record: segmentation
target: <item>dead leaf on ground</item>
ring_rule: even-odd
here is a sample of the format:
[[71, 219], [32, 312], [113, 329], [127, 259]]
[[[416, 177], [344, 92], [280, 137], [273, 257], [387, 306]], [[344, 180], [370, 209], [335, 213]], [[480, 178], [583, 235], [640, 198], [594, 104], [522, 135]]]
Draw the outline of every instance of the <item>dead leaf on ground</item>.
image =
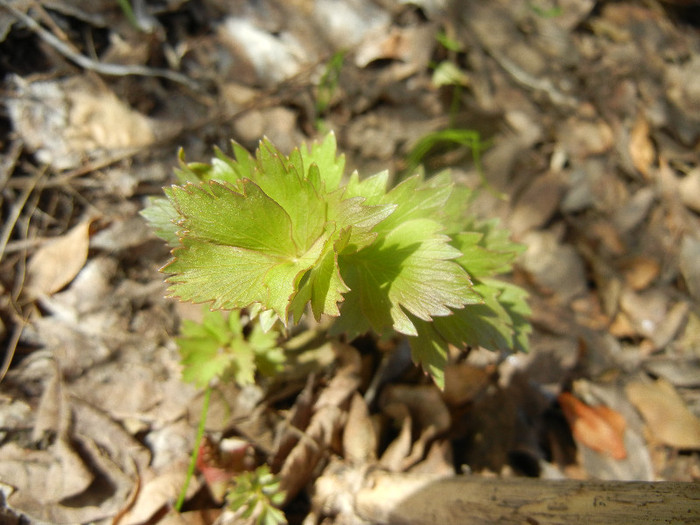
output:
[[377, 439], [367, 405], [361, 395], [356, 392], [352, 398], [345, 426], [343, 432], [343, 455], [346, 460], [356, 463], [360, 463], [373, 462], [376, 458]]
[[89, 245], [89, 229], [91, 220], [87, 220], [80, 223], [63, 235], [49, 242], [35, 252], [28, 264], [28, 281], [25, 290], [29, 298], [35, 298], [42, 295], [50, 295], [60, 290], [73, 280], [86, 263]]
[[700, 259], [700, 241], [690, 235], [686, 235], [681, 242], [680, 263], [680, 270], [691, 296], [697, 300], [700, 300], [700, 266], [698, 262]]
[[637, 256], [627, 261], [623, 266], [623, 270], [626, 282], [633, 290], [638, 291], [647, 288], [658, 276], [661, 270], [660, 265], [656, 259], [644, 256]]
[[359, 352], [352, 346], [338, 342], [332, 344], [339, 360], [339, 369], [326, 388], [322, 390], [313, 406], [313, 412], [307, 427], [303, 429], [289, 427], [284, 431], [296, 439], [296, 443], [284, 460], [279, 476], [281, 481], [280, 488], [286, 495], [285, 502], [291, 501], [310, 480], [315, 469], [340, 437], [340, 431], [347, 418], [348, 403], [359, 386], [361, 362]]
[[646, 119], [640, 115], [637, 119], [630, 134], [629, 151], [632, 162], [635, 168], [647, 179], [650, 177], [650, 169], [656, 157], [655, 147], [650, 137], [650, 126]]
[[626, 426], [626, 422], [621, 414], [603, 405], [590, 406], [582, 402], [569, 393], [563, 392], [558, 397], [558, 401], [571, 428], [573, 434], [577, 441], [594, 450], [608, 454], [615, 459], [621, 460], [627, 458], [627, 453], [624, 442], [624, 434]]
[[[119, 525], [135, 525], [148, 522], [159, 510], [176, 501], [186, 479], [186, 467], [182, 464], [173, 464], [170, 469], [154, 476], [150, 471], [151, 478], [144, 477], [141, 482], [142, 485], [132, 506], [124, 513], [119, 521]], [[194, 477], [188, 485], [187, 498], [191, 497], [199, 488], [199, 484]]]
[[481, 367], [473, 365], [469, 363], [448, 363], [445, 372], [445, 386], [443, 397], [446, 403], [453, 406], [462, 405], [472, 401], [488, 384], [496, 368], [492, 366]]
[[561, 128], [559, 134], [559, 139], [570, 156], [579, 159], [594, 155], [599, 155], [609, 150], [614, 144], [614, 135], [612, 130], [607, 123], [599, 119], [593, 120], [579, 119], [573, 118], [566, 121]]
[[[412, 443], [412, 430], [413, 422], [408, 410], [405, 406], [401, 405], [396, 410], [401, 413], [401, 426], [398, 434], [389, 444], [384, 451], [379, 461], [379, 465], [385, 469], [393, 472], [397, 472], [405, 470], [404, 465], [405, 460], [410, 455]], [[395, 418], [397, 414], [392, 414]]]
[[35, 151], [39, 160], [52, 165], [56, 170], [76, 168], [88, 157], [96, 158], [104, 155], [104, 151], [144, 147], [151, 145], [155, 138], [154, 123], [142, 114], [133, 110], [102, 84], [94, 81], [88, 76], [71, 76], [61, 80], [31, 81], [15, 76], [13, 80], [18, 94], [8, 102], [10, 117], [18, 133], [30, 149]]
[[[44, 402], [44, 411], [56, 413], [56, 417], [47, 416], [41, 424], [46, 425], [53, 420], [58, 426], [56, 440], [45, 449], [31, 450], [11, 442], [0, 447], [0, 479], [15, 490], [7, 499], [7, 506], [40, 521], [58, 524], [87, 523], [114, 516], [130, 498], [139, 472], [145, 469], [150, 459], [150, 453], [120, 426], [100, 411], [76, 399], [61, 395], [57, 406], [50, 407]], [[60, 379], [57, 374], [49, 393], [60, 390]], [[63, 414], [69, 414], [72, 423], [69, 428], [62, 426]]]
[[535, 178], [519, 199], [512, 212], [510, 220], [511, 230], [514, 236], [519, 236], [530, 230], [543, 227], [559, 208], [560, 201], [565, 191], [565, 185], [561, 176], [557, 173], [548, 172]]
[[679, 191], [681, 200], [685, 206], [694, 211], [700, 213], [700, 167], [696, 167], [688, 173], [684, 177], [679, 184]]
[[652, 383], [634, 382], [627, 385], [626, 390], [627, 396], [643, 416], [653, 437], [664, 444], [681, 449], [700, 449], [700, 419], [689, 410], [686, 404], [672, 385], [664, 379], [660, 379]]

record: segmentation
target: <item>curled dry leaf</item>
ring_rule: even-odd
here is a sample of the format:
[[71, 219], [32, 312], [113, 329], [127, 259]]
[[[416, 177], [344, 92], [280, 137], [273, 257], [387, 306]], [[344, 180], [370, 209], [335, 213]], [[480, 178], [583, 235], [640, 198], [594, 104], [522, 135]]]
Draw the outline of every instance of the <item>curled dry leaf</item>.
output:
[[673, 386], [663, 378], [651, 383], [634, 382], [627, 385], [625, 393], [642, 415], [646, 422], [652, 435], [664, 444], [683, 449], [700, 449], [700, 419], [690, 411], [683, 400]]
[[313, 412], [305, 429], [291, 428], [287, 431], [296, 436], [295, 443], [286, 443], [290, 448], [279, 472], [281, 482], [280, 489], [286, 493], [285, 504], [293, 499], [311, 479], [314, 471], [327, 454], [327, 450], [333, 446], [347, 417], [348, 406], [359, 385], [359, 372], [361, 365], [359, 352], [348, 344], [332, 343], [333, 348], [338, 358], [339, 368], [337, 373], [319, 394], [312, 408]]
[[63, 235], [42, 246], [33, 256], [28, 265], [28, 281], [26, 292], [30, 298], [35, 298], [42, 295], [50, 295], [58, 291], [72, 281], [86, 263], [89, 245], [89, 229], [91, 220], [87, 220], [80, 223]]
[[355, 392], [351, 401], [346, 423], [343, 432], [343, 450], [345, 459], [352, 462], [361, 463], [374, 460], [376, 458], [377, 438], [367, 405], [362, 397], [359, 393]]
[[405, 470], [404, 465], [405, 460], [410, 455], [412, 444], [412, 434], [411, 430], [413, 422], [408, 411], [405, 406], [401, 405], [399, 409], [397, 406], [397, 412], [402, 412], [401, 427], [398, 435], [386, 448], [379, 461], [379, 465], [386, 470], [396, 472]]
[[563, 392], [558, 396], [558, 400], [574, 436], [577, 441], [594, 450], [608, 454], [615, 459], [621, 460], [628, 456], [624, 442], [624, 436], [626, 425], [624, 417], [619, 413], [603, 405], [595, 406], [590, 406], [582, 402], [569, 393]]

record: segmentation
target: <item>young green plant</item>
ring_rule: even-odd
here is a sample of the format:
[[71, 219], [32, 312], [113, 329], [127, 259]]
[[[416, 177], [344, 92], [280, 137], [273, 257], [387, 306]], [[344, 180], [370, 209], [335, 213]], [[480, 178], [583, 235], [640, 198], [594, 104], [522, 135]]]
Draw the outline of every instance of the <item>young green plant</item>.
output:
[[[258, 321], [246, 323], [241, 317], [241, 311], [235, 310], [225, 314], [220, 310], [212, 311], [205, 307], [201, 322], [184, 320], [181, 329], [181, 336], [176, 339], [181, 358], [183, 380], [204, 389], [204, 396], [197, 433], [185, 481], [175, 505], [177, 512], [182, 508], [190, 481], [193, 476], [204, 434], [206, 420], [213, 384], [217, 381], [232, 381], [241, 386], [253, 384], [258, 373], [264, 376], [273, 376], [282, 370], [285, 360], [284, 351], [277, 345], [280, 335], [276, 329], [264, 331]], [[268, 505], [262, 505], [261, 516], [265, 517], [265, 523], [284, 523], [270, 520], [281, 515], [280, 511], [267, 509]], [[152, 213], [155, 208], [151, 208], [145, 215]], [[234, 488], [240, 486], [234, 479]]]
[[440, 388], [444, 387], [444, 374], [449, 346], [477, 345], [500, 350], [526, 350], [529, 329], [525, 291], [495, 276], [509, 271], [521, 247], [509, 241], [507, 233], [493, 221], [479, 222], [467, 212], [471, 191], [454, 183], [446, 172], [427, 179], [420, 175], [413, 175], [390, 189], [386, 170], [362, 179], [356, 171], [345, 178], [343, 156], [337, 154], [335, 136], [329, 133], [322, 142], [300, 147], [287, 156], [264, 138], [254, 156], [234, 142], [232, 158], [217, 149], [211, 163], [187, 163], [180, 154], [179, 183], [165, 190], [166, 197], [153, 199], [144, 214], [158, 234], [173, 246], [171, 261], [161, 270], [168, 274], [169, 294], [186, 301], [209, 303], [211, 309], [245, 310], [267, 331], [277, 322], [286, 327], [299, 321], [307, 311], [318, 320], [324, 315], [335, 318], [329, 334], [352, 338], [370, 332], [380, 335], [401, 334], [409, 339], [414, 361], [422, 366]]

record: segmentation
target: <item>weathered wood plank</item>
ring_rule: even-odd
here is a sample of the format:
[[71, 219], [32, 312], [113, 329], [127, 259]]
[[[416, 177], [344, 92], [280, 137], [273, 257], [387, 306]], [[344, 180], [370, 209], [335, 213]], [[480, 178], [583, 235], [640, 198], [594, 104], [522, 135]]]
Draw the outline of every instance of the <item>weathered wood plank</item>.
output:
[[359, 491], [356, 499], [358, 514], [369, 522], [397, 525], [482, 525], [486, 524], [561, 525], [584, 524], [588, 525], [685, 524], [700, 524], [700, 483], [550, 480], [541, 480], [525, 478], [497, 479], [468, 476], [437, 480], [427, 483], [416, 484], [417, 479], [388, 473], [375, 473], [370, 487]]

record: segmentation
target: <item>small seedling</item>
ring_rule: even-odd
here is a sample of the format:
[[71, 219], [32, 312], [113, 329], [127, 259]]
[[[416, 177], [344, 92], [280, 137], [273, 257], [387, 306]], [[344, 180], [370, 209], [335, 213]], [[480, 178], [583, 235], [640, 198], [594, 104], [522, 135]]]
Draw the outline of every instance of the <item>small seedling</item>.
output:
[[255, 383], [256, 371], [266, 376], [272, 376], [281, 371], [285, 360], [285, 354], [277, 344], [280, 335], [276, 329], [264, 331], [259, 323], [251, 321], [248, 333], [244, 335], [244, 326], [239, 309], [232, 311], [226, 315], [220, 310], [211, 311], [206, 308], [201, 322], [185, 320], [181, 328], [181, 336], [177, 341], [181, 356], [183, 379], [205, 389], [214, 379], [231, 380], [242, 386]]
[[[408, 338], [414, 361], [420, 365], [442, 389], [449, 346], [477, 345], [498, 350], [526, 350], [529, 329], [525, 291], [494, 276], [508, 272], [520, 249], [494, 221], [478, 221], [466, 211], [473, 194], [465, 187], [455, 185], [447, 172], [428, 179], [416, 174], [390, 189], [386, 170], [361, 180], [357, 172], [344, 177], [344, 157], [337, 155], [334, 134], [328, 134], [323, 142], [299, 148], [286, 157], [267, 140], [262, 140], [254, 157], [234, 142], [232, 158], [218, 150], [210, 164], [187, 163], [180, 153], [179, 184], [165, 189], [166, 198], [154, 198], [143, 213], [157, 234], [172, 246], [172, 260], [161, 270], [168, 274], [169, 294], [183, 300], [206, 304], [213, 310], [199, 323], [185, 322], [179, 339], [184, 379], [205, 388], [205, 400], [187, 481], [192, 477], [213, 382], [228, 379], [244, 384], [255, 381], [256, 372], [274, 374], [285, 360], [278, 343], [281, 329], [300, 322], [305, 315], [335, 318], [327, 336], [353, 338], [371, 332], [384, 337], [400, 334]], [[231, 505], [259, 523], [283, 523], [284, 515], [273, 506], [281, 500], [268, 469], [261, 467], [255, 473], [241, 474], [230, 496]], [[184, 500], [185, 486], [175, 507], [179, 509]], [[243, 310], [253, 324], [242, 325]], [[231, 310], [227, 318], [219, 310]]]
[[267, 140], [262, 140], [255, 156], [233, 143], [234, 159], [217, 150], [211, 164], [186, 164], [182, 153], [178, 173], [182, 183], [165, 189], [167, 198], [156, 198], [144, 213], [158, 234], [173, 246], [172, 259], [161, 271], [168, 273], [169, 294], [186, 301], [208, 303], [212, 309], [246, 310], [268, 331], [276, 322], [286, 327], [299, 322], [307, 310], [319, 321], [323, 315], [335, 318], [329, 334], [353, 338], [371, 331], [379, 335], [398, 333], [408, 337], [413, 357], [442, 389], [449, 346], [477, 345], [502, 350], [525, 350], [527, 342], [529, 312], [523, 290], [494, 276], [508, 271], [520, 250], [494, 222], [478, 222], [466, 212], [472, 193], [465, 187], [455, 185], [446, 172], [427, 179], [418, 174], [389, 189], [387, 171], [362, 179], [356, 171], [344, 180], [344, 157], [336, 154], [335, 135], [329, 134], [322, 143], [304, 146], [285, 156]]
[[270, 471], [268, 465], [262, 465], [252, 472], [243, 472], [234, 479], [233, 487], [227, 496], [227, 503], [229, 508], [237, 513], [240, 518], [247, 520], [254, 517], [256, 525], [279, 525], [287, 523], [284, 513], [277, 508], [284, 501], [285, 493], [280, 490], [280, 482]]
[[327, 111], [337, 93], [340, 79], [340, 74], [344, 63], [346, 52], [341, 50], [333, 54], [326, 64], [324, 71], [320, 78], [317, 88], [315, 108], [316, 112], [316, 125], [317, 129], [321, 129], [324, 125], [323, 117]]

